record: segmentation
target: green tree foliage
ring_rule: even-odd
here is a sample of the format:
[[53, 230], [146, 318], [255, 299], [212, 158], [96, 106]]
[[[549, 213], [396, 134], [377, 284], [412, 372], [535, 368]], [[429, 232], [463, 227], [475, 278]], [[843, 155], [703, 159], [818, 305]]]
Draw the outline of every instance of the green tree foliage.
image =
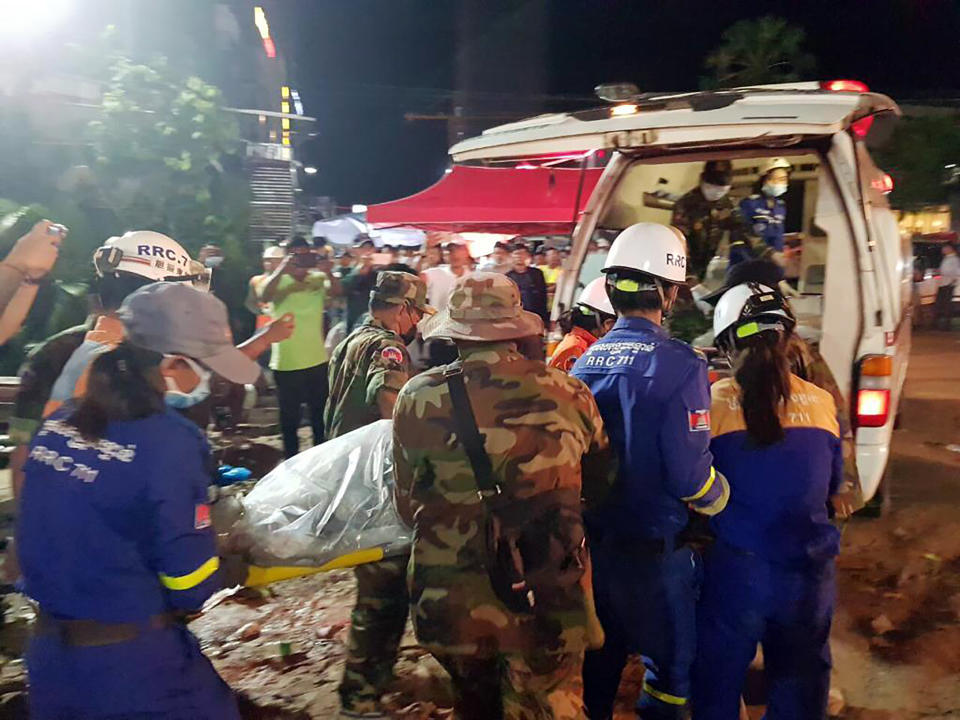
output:
[[960, 163], [960, 123], [954, 115], [905, 117], [897, 124], [892, 137], [885, 147], [873, 153], [878, 165], [894, 177], [894, 188], [890, 202], [899, 207], [944, 202], [947, 198], [947, 188], [945, 184], [945, 165]]
[[15, 372], [25, 346], [45, 338], [82, 318], [86, 309], [85, 295], [92, 276], [91, 254], [109, 237], [134, 229], [152, 229], [172, 236], [195, 256], [202, 245], [213, 242], [223, 248], [227, 259], [215, 272], [215, 287], [229, 307], [235, 336], [247, 337], [254, 321], [242, 305], [246, 281], [259, 263], [247, 240], [249, 190], [243, 170], [243, 147], [235, 118], [224, 110], [220, 90], [196, 77], [179, 75], [162, 57], [142, 65], [111, 51], [107, 37], [102, 45], [72, 60], [72, 70], [103, 87], [102, 110], [90, 122], [80, 114], [72, 136], [52, 139], [31, 126], [30, 116], [12, 102], [0, 102], [0, 150], [6, 160], [0, 168], [0, 199], [0, 217], [28, 208], [10, 231], [0, 234], [0, 246], [22, 234], [17, 230], [39, 212], [71, 229], [53, 273], [54, 284], [42, 290], [21, 335], [0, 351], [0, 375]]
[[89, 128], [95, 160], [93, 168], [100, 196], [125, 228], [148, 228], [168, 233], [194, 251], [206, 242], [223, 242], [225, 234], [240, 232], [235, 206], [229, 205], [234, 198], [224, 190], [224, 163], [240, 153], [240, 137], [234, 117], [222, 110], [221, 91], [196, 77], [178, 78], [162, 58], [149, 65], [137, 64], [121, 57], [115, 62], [104, 94], [102, 119], [92, 122]]
[[706, 58], [705, 65], [709, 74], [701, 79], [701, 87], [706, 89], [799, 81], [808, 78], [816, 66], [814, 58], [801, 49], [806, 35], [803, 29], [792, 25], [782, 18], [767, 16], [758, 19], [739, 21], [723, 32], [721, 45]]

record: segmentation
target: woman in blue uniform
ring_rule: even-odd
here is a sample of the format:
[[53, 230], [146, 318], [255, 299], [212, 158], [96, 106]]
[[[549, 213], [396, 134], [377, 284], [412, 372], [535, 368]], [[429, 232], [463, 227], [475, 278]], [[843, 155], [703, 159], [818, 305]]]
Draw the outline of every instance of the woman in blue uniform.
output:
[[[760, 178], [753, 194], [741, 201], [740, 210], [745, 222], [753, 235], [763, 240], [766, 246], [776, 252], [783, 252], [786, 214], [786, 204], [782, 196], [787, 192], [792, 165], [785, 158], [773, 158], [765, 163], [761, 168]], [[739, 245], [731, 250], [730, 261], [732, 265], [749, 258], [746, 245]]]
[[720, 299], [713, 320], [718, 346], [732, 358], [735, 375], [712, 386], [712, 450], [715, 468], [730, 481], [730, 500], [725, 512], [710, 519], [717, 540], [707, 555], [697, 627], [698, 649], [693, 682], [693, 707], [696, 720], [738, 720], [743, 681], [759, 642], [763, 646], [768, 690], [767, 718], [779, 720], [817, 720], [826, 716], [830, 671], [829, 635], [835, 596], [834, 558], [838, 552], [839, 532], [830, 521], [828, 503], [842, 481], [842, 456], [835, 404], [830, 394], [790, 373], [787, 350], [794, 323], [781, 294], [756, 282], [734, 286]]
[[[159, 342], [190, 348], [193, 358], [233, 380], [254, 364], [230, 346], [225, 307], [215, 298], [184, 286], [174, 292], [146, 295], [143, 310], [124, 318], [128, 340], [93, 360], [86, 395], [63, 406], [42, 424], [32, 442], [26, 464], [17, 540], [25, 592], [39, 604], [38, 623], [26, 656], [30, 682], [31, 717], [39, 720], [105, 718], [239, 718], [235, 700], [184, 623], [221, 584], [222, 576], [207, 496], [211, 464], [208, 443], [198, 427], [165, 406]], [[164, 327], [180, 337], [158, 339]]]

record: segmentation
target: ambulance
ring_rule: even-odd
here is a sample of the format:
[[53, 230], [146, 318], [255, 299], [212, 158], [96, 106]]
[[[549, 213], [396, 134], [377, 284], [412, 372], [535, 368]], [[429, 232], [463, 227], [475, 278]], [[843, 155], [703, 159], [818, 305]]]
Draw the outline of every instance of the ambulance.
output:
[[455, 145], [449, 152], [455, 164], [494, 167], [577, 167], [603, 171], [578, 215], [572, 239], [571, 268], [576, 279], [558, 290], [558, 301], [569, 307], [579, 289], [598, 274], [602, 250], [620, 230], [638, 221], [670, 223], [673, 202], [697, 185], [705, 161], [727, 159], [734, 165], [731, 195], [736, 203], [755, 191], [761, 167], [772, 158], [785, 158], [793, 168], [787, 195], [786, 240], [792, 251], [787, 273], [798, 294], [790, 301], [798, 316], [801, 335], [817, 343], [848, 400], [856, 434], [858, 466], [866, 498], [882, 493], [892, 436], [906, 373], [911, 341], [912, 253], [909, 240], [903, 240], [887, 199], [892, 179], [872, 161], [869, 149], [886, 140], [900, 111], [893, 100], [852, 79], [686, 93], [638, 93], [630, 85], [597, 88], [607, 105], [585, 111], [545, 115], [497, 127]]

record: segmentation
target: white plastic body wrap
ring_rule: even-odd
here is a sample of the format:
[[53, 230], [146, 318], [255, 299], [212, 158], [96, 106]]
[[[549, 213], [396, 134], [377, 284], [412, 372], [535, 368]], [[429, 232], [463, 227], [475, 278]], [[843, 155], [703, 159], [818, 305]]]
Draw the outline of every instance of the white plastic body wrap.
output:
[[259, 481], [243, 501], [244, 517], [240, 531], [251, 545], [250, 558], [260, 566], [286, 565], [319, 566], [349, 553], [380, 547], [386, 556], [401, 554], [409, 549], [412, 535], [395, 510], [391, 420], [381, 420], [289, 458]]

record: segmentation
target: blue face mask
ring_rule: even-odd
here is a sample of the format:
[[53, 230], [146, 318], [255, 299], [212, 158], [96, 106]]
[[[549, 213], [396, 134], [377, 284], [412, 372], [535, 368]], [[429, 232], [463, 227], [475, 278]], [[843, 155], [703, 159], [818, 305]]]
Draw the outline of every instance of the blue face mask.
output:
[[181, 391], [173, 378], [165, 375], [164, 379], [167, 387], [165, 394], [165, 404], [169, 407], [179, 410], [184, 410], [199, 404], [210, 396], [210, 388], [209, 384], [211, 373], [189, 358], [181, 356], [172, 356], [185, 362], [197, 376], [199, 380], [196, 386], [189, 392]]
[[770, 197], [779, 197], [786, 193], [788, 188], [787, 184], [777, 183], [778, 184], [764, 183], [762, 189], [764, 194]]

